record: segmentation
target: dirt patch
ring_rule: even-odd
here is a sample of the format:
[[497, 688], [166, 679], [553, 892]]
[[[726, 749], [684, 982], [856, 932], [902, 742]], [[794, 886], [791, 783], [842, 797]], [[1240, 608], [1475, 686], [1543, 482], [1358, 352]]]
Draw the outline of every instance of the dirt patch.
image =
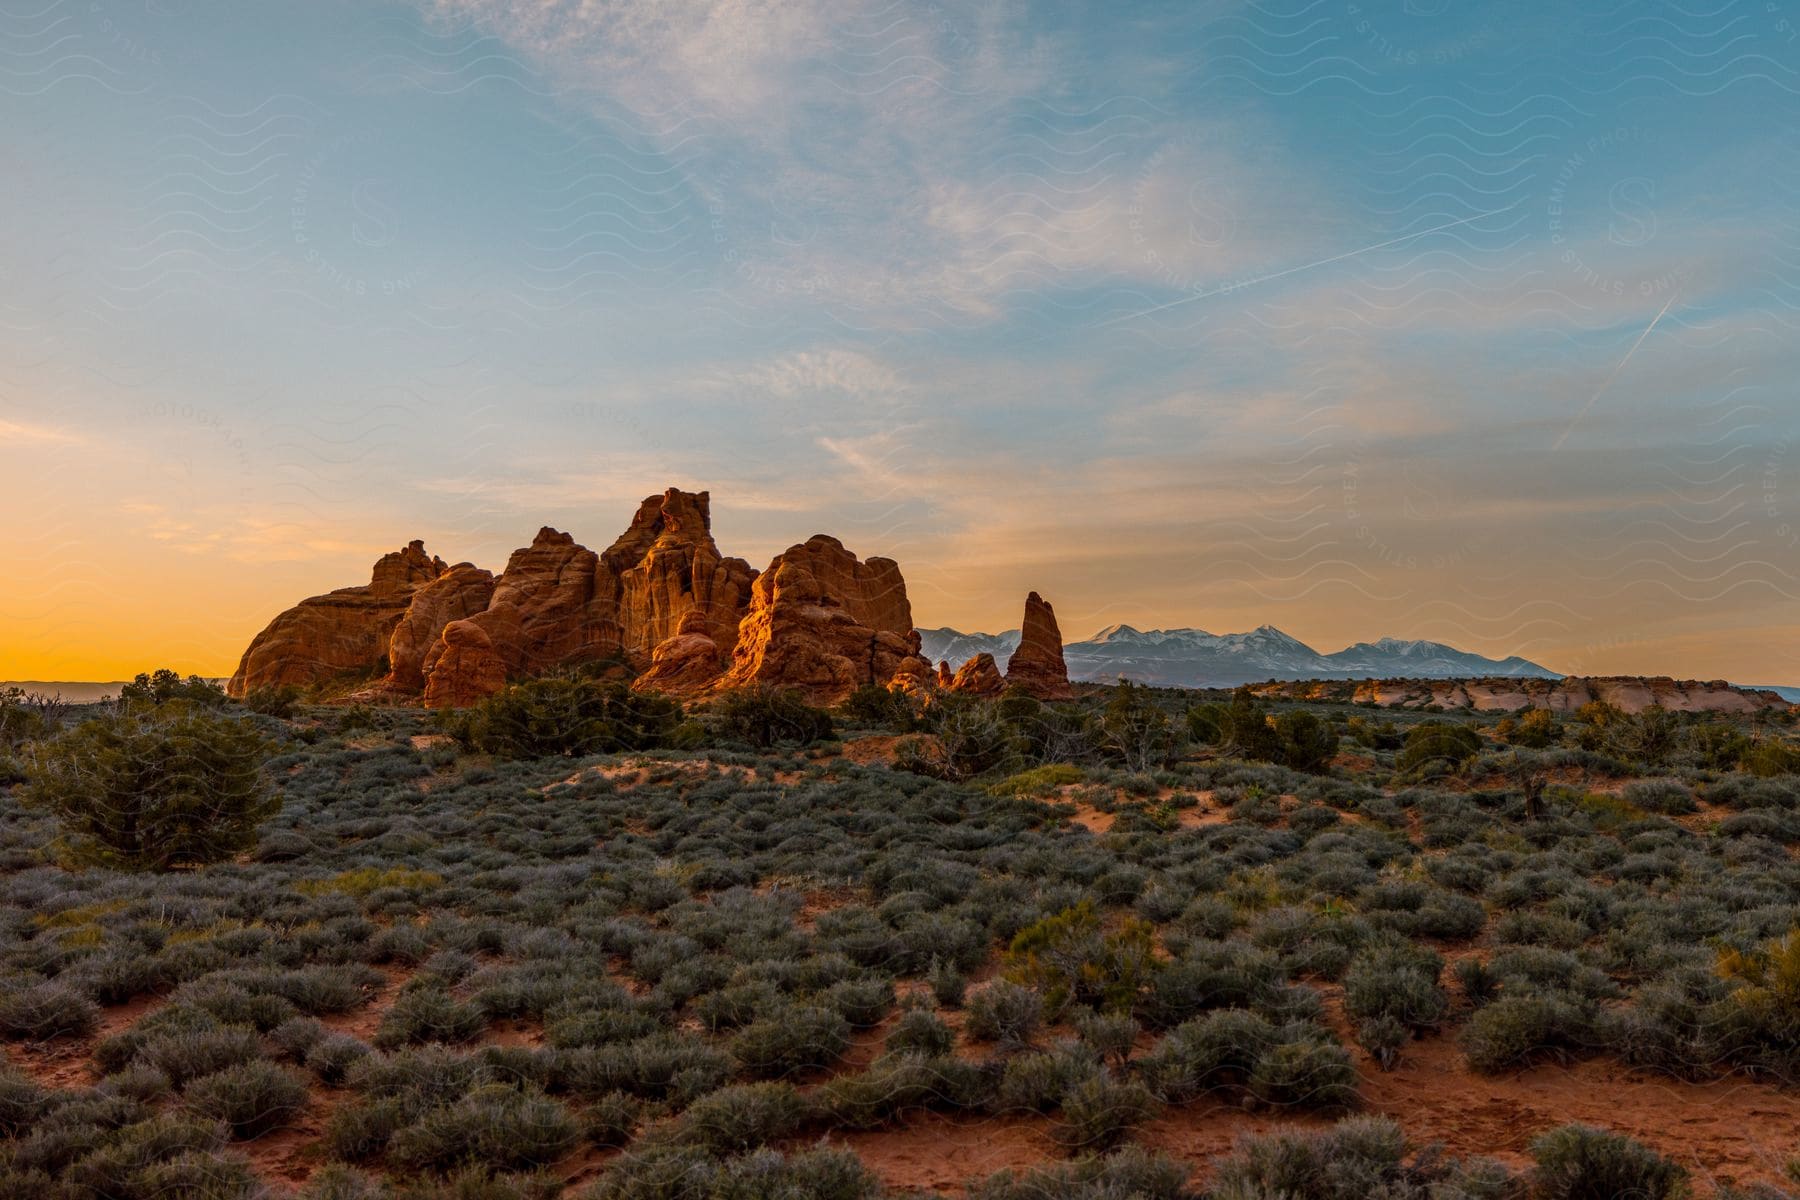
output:
[[1470, 1071], [1452, 1036], [1442, 1034], [1410, 1044], [1394, 1072], [1379, 1072], [1364, 1059], [1363, 1095], [1370, 1109], [1392, 1115], [1419, 1140], [1443, 1142], [1454, 1155], [1486, 1154], [1520, 1166], [1531, 1138], [1558, 1125], [1579, 1121], [1630, 1135], [1690, 1168], [1702, 1182], [1779, 1183], [1800, 1126], [1800, 1095], [1746, 1080], [1689, 1083], [1635, 1071], [1603, 1058], [1563, 1066], [1545, 1065], [1508, 1076], [1487, 1077]]
[[246, 1156], [259, 1177], [272, 1185], [298, 1190], [326, 1160], [321, 1141], [326, 1127], [336, 1109], [347, 1100], [348, 1094], [340, 1089], [323, 1089], [315, 1087], [310, 1090], [307, 1107], [294, 1124], [250, 1141], [237, 1144], [234, 1148]]
[[1110, 831], [1117, 819], [1118, 813], [1103, 812], [1086, 804], [1067, 802], [1072, 804], [1075, 810], [1070, 820], [1096, 834], [1104, 834]]
[[897, 746], [905, 738], [901, 735], [872, 735], [847, 741], [842, 744], [842, 758], [858, 765], [894, 765], [897, 759]]
[[[1542, 1066], [1510, 1076], [1487, 1078], [1468, 1071], [1452, 1038], [1440, 1035], [1411, 1045], [1397, 1070], [1383, 1073], [1363, 1059], [1364, 1111], [1391, 1115], [1419, 1145], [1441, 1143], [1451, 1155], [1494, 1157], [1516, 1172], [1529, 1167], [1528, 1145], [1537, 1135], [1562, 1124], [1581, 1122], [1629, 1134], [1692, 1170], [1702, 1196], [1722, 1184], [1781, 1183], [1800, 1120], [1800, 1097], [1746, 1080], [1691, 1084], [1644, 1075], [1601, 1060], [1558, 1066]], [[961, 1195], [966, 1185], [1005, 1168], [1021, 1171], [1067, 1158], [1049, 1137], [1052, 1121], [1042, 1118], [959, 1117], [932, 1113], [916, 1115], [902, 1128], [836, 1136], [891, 1188], [930, 1188]], [[1283, 1129], [1324, 1129], [1336, 1122], [1332, 1116], [1266, 1109], [1204, 1098], [1169, 1110], [1140, 1130], [1137, 1142], [1191, 1166], [1195, 1186], [1205, 1185], [1215, 1159], [1232, 1153], [1239, 1139]]]
[[94, 1086], [102, 1078], [91, 1056], [98, 1043], [128, 1028], [166, 1002], [162, 996], [141, 996], [125, 1004], [103, 1009], [94, 1033], [82, 1038], [67, 1038], [38, 1043], [8, 1043], [5, 1047], [6, 1061], [43, 1086], [60, 1089], [76, 1089]]
[[597, 779], [610, 781], [619, 786], [621, 790], [629, 790], [647, 783], [654, 772], [670, 769], [681, 775], [691, 777], [708, 777], [716, 772], [713, 764], [694, 760], [672, 761], [647, 758], [634, 758], [617, 763], [591, 766], [578, 771], [561, 780], [544, 785], [540, 791], [545, 794], [566, 788], [576, 787], [586, 782]]
[[960, 1118], [934, 1113], [917, 1114], [903, 1128], [840, 1134], [831, 1140], [853, 1151], [885, 1184], [894, 1189], [928, 1189], [959, 1193], [965, 1184], [1004, 1169], [1024, 1170], [1065, 1157], [1048, 1136], [1049, 1121], [1041, 1118]]
[[414, 968], [390, 964], [376, 967], [384, 977], [384, 981], [366, 992], [364, 1002], [360, 1007], [343, 1013], [323, 1014], [318, 1018], [323, 1025], [335, 1031], [352, 1035], [364, 1041], [371, 1041], [384, 1016], [405, 983], [415, 972]]

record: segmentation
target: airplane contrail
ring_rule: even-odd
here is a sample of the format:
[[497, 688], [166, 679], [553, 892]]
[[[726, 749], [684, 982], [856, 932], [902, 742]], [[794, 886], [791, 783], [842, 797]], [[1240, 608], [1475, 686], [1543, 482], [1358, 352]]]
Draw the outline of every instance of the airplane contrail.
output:
[[1681, 289], [1677, 286], [1663, 307], [1651, 321], [1601, 385], [1589, 399], [1582, 409], [1571, 421], [1552, 447], [1553, 451], [1560, 450], [1600, 397], [1612, 384], [1638, 349], [1678, 298]]
[[1517, 204], [1500, 209], [1480, 213], [1346, 252], [1251, 279], [1227, 284], [1211, 290], [1179, 298], [1160, 305], [1111, 318], [1090, 327], [1097, 329], [1146, 316], [1189, 303], [1221, 295], [1304, 271], [1346, 260], [1373, 251], [1401, 244], [1430, 234], [1464, 225], [1509, 211]]

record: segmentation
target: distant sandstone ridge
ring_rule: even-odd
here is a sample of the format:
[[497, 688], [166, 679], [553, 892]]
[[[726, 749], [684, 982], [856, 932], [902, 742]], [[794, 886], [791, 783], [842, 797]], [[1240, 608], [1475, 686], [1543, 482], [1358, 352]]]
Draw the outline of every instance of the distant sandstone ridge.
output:
[[[834, 538], [820, 534], [779, 554], [760, 574], [743, 559], [722, 557], [710, 533], [710, 494], [672, 490], [644, 499], [628, 529], [599, 554], [547, 526], [496, 575], [466, 562], [448, 566], [416, 541], [376, 562], [369, 584], [310, 598], [277, 616], [251, 643], [226, 689], [237, 697], [263, 686], [310, 685], [342, 678], [375, 677], [362, 696], [419, 700], [432, 707], [469, 705], [519, 679], [590, 663], [622, 661], [640, 672], [636, 686], [685, 695], [756, 684], [798, 688], [817, 700], [838, 701], [863, 684], [930, 692], [946, 685], [923, 655], [899, 566], [887, 558], [859, 559]], [[995, 691], [1008, 685], [1049, 700], [1070, 695], [1054, 613], [1034, 592], [1025, 605], [1024, 634], [1011, 674], [971, 678], [964, 690]]]
[[1684, 712], [1748, 713], [1788, 707], [1788, 702], [1774, 691], [1736, 687], [1723, 681], [1678, 681], [1668, 677], [1568, 677], [1559, 679], [1492, 677], [1462, 680], [1347, 680], [1278, 682], [1259, 685], [1253, 690], [1264, 697], [1324, 701], [1375, 703], [1384, 707], [1435, 705], [1443, 708], [1482, 711], [1516, 711], [1530, 707], [1569, 712], [1601, 700], [1629, 714], [1655, 707]]

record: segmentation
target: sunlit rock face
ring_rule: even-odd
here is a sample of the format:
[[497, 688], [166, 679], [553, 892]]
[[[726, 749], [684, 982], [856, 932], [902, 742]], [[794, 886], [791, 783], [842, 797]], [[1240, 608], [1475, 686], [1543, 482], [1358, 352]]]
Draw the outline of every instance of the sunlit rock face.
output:
[[368, 585], [345, 588], [304, 600], [275, 617], [250, 643], [226, 689], [238, 698], [261, 686], [314, 685], [335, 677], [375, 671], [389, 651], [391, 639], [417, 594], [449, 570], [442, 560], [427, 554], [421, 541], [414, 541], [401, 550], [383, 556], [375, 564]]
[[750, 607], [739, 628], [731, 666], [720, 686], [766, 685], [798, 688], [816, 700], [838, 700], [864, 684], [889, 685], [900, 674], [911, 680], [930, 677], [930, 666], [920, 655], [903, 578], [896, 562], [881, 557], [860, 560], [833, 537], [817, 535], [777, 556], [754, 583]]
[[1027, 597], [1018, 648], [1013, 653], [1006, 668], [1005, 679], [1007, 685], [1043, 700], [1063, 700], [1071, 698], [1072, 691], [1064, 658], [1062, 638], [1052, 606], [1033, 591]]

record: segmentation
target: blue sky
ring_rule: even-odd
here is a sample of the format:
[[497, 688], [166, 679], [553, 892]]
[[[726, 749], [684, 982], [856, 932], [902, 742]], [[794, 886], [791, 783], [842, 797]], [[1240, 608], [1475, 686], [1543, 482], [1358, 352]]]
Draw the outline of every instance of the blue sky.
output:
[[1795, 399], [1800, 203], [1800, 15], [1763, 0], [1696, 5], [1303, 1], [1110, 6], [855, 2], [282, 4], [36, 1], [0, 6], [0, 271], [0, 465], [34, 514], [5, 531], [0, 676], [104, 676], [158, 662], [221, 673], [272, 612], [299, 596], [362, 580], [373, 556], [419, 535], [435, 553], [494, 566], [546, 522], [603, 546], [642, 496], [670, 485], [711, 489], [720, 543], [755, 563], [818, 530], [902, 562], [921, 623], [1004, 628], [1034, 586], [1054, 600], [1071, 637], [1115, 621], [1227, 631], [1270, 621], [1326, 649], [1388, 633], [1535, 657], [1557, 667], [1800, 681], [1800, 406]]

